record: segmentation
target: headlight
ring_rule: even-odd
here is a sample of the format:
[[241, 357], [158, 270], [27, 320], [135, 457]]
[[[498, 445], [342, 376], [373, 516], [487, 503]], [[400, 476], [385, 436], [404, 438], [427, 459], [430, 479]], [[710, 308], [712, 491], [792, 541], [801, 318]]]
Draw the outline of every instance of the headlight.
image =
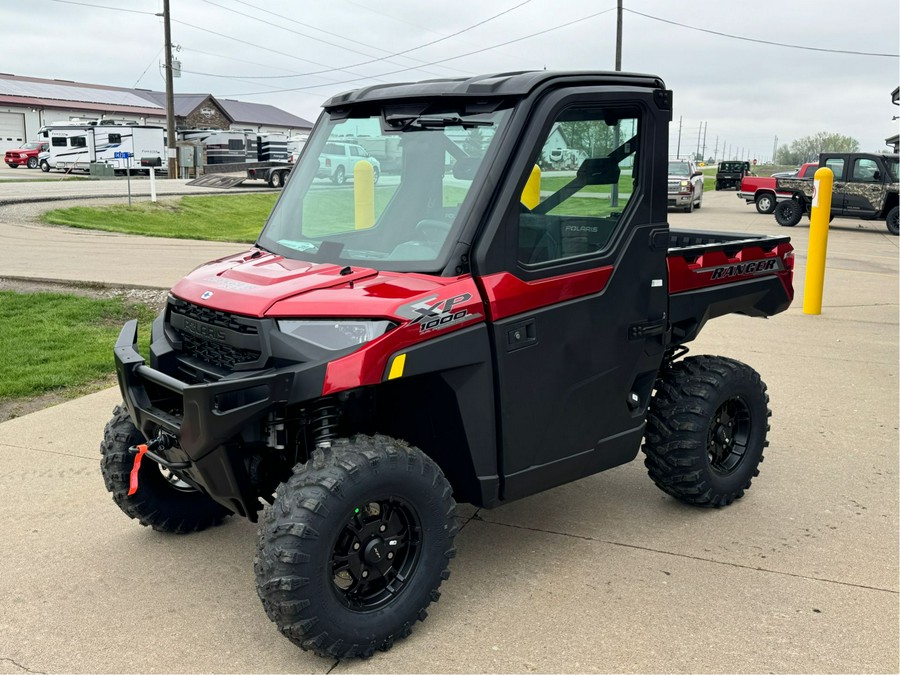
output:
[[340, 350], [367, 342], [381, 336], [396, 325], [388, 320], [347, 320], [325, 319], [305, 319], [303, 320], [282, 320], [277, 322], [280, 331], [319, 347], [329, 350]]
[[690, 186], [690, 182], [686, 180], [682, 180], [681, 183], [681, 187], [684, 188], [688, 187]]

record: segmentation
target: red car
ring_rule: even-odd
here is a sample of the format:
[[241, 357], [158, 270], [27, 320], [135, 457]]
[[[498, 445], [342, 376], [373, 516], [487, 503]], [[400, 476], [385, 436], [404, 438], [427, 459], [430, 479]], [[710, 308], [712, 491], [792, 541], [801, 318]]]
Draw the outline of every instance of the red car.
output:
[[29, 142], [17, 149], [6, 151], [4, 161], [11, 168], [16, 168], [21, 165], [25, 165], [30, 169], [38, 168], [38, 155], [42, 152], [49, 150], [49, 143], [45, 141], [40, 142]]

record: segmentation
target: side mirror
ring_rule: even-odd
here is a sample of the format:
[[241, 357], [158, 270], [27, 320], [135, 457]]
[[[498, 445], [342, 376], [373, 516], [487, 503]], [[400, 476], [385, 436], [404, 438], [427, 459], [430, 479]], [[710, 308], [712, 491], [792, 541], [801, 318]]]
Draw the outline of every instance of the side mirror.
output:
[[697, 171], [691, 174], [692, 179], [694, 177], [703, 176], [703, 172], [699, 171]]
[[882, 179], [881, 172], [877, 170], [876, 170], [873, 175], [872, 179], [876, 182], [880, 182]]

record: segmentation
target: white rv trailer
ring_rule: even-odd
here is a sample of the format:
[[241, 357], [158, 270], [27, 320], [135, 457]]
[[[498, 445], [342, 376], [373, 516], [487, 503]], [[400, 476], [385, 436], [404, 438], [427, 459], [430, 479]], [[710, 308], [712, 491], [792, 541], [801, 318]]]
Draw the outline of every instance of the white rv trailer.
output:
[[197, 142], [203, 146], [205, 151], [205, 164], [210, 165], [245, 163], [263, 161], [288, 161], [287, 137], [283, 134], [274, 133], [262, 134], [246, 130], [187, 129], [178, 131], [179, 140]]
[[41, 128], [38, 135], [49, 140], [49, 155], [46, 160], [51, 169], [78, 170], [89, 171], [91, 163], [97, 162], [112, 166], [114, 170], [124, 172], [129, 165], [129, 160], [120, 156], [124, 153], [131, 153], [130, 168], [139, 168], [142, 159], [158, 159], [161, 164], [160, 169], [164, 171], [166, 166], [165, 132], [162, 127], [134, 125], [54, 125]]

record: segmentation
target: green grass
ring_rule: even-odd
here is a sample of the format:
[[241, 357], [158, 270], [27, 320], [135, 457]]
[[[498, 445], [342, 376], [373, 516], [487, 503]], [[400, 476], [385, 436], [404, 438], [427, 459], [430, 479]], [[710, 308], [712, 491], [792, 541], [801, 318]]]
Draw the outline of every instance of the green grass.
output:
[[[555, 192], [573, 180], [576, 176], [542, 176], [541, 187], [541, 192]], [[619, 180], [619, 188], [620, 192], [624, 192], [631, 193], [633, 189], [633, 177], [629, 174], [622, 174]], [[583, 188], [580, 192], [589, 193], [610, 193], [610, 185], [590, 185]]]
[[142, 202], [133, 206], [75, 207], [48, 211], [42, 217], [48, 224], [149, 236], [253, 243], [256, 239], [278, 195], [270, 194], [184, 197], [173, 201]]
[[123, 323], [132, 317], [141, 320], [141, 350], [146, 355], [149, 341], [149, 325], [155, 313], [144, 305], [127, 303], [119, 298], [103, 300], [58, 293], [18, 293], [0, 290], [0, 401], [39, 395], [57, 390], [80, 387], [105, 378], [114, 373], [113, 346]]

